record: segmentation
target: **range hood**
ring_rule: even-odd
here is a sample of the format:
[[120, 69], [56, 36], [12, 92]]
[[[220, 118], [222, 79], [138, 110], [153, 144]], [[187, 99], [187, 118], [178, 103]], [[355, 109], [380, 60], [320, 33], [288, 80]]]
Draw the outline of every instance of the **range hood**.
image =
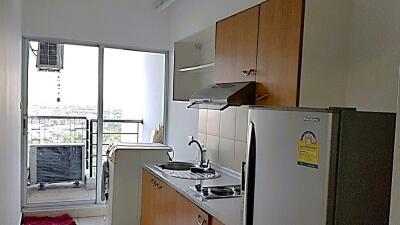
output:
[[218, 83], [210, 86], [195, 93], [189, 98], [190, 104], [187, 108], [205, 109], [222, 110], [230, 106], [250, 105], [254, 105], [255, 101], [256, 82], [235, 82], [231, 83]]

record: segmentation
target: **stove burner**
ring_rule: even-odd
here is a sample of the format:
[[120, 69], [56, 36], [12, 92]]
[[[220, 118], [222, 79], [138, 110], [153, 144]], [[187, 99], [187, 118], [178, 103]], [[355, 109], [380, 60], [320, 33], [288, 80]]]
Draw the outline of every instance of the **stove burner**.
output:
[[229, 196], [234, 194], [234, 190], [233, 192], [232, 188], [228, 187], [212, 187], [211, 189], [210, 187], [210, 192], [216, 195], [221, 196]]

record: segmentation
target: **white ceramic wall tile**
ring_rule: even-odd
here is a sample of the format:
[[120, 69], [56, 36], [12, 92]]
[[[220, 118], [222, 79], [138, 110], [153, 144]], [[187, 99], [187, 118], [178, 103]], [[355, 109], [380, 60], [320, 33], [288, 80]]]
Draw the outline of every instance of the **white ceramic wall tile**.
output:
[[207, 154], [207, 159], [213, 162], [218, 163], [219, 161], [219, 152], [218, 154], [219, 148], [219, 136], [207, 135], [207, 139], [206, 146], [207, 151], [206, 156]]
[[199, 144], [206, 145], [207, 141], [207, 134], [205, 133], [199, 132], [198, 135], [198, 141], [201, 143]]
[[228, 107], [228, 108], [222, 111], [221, 110], [220, 129], [220, 137], [221, 137], [233, 140], [235, 139], [235, 135], [236, 117], [237, 107]]
[[205, 133], [207, 133], [207, 118], [208, 110], [204, 109], [200, 109], [199, 111], [198, 132]]
[[249, 106], [241, 106], [237, 108], [236, 123], [236, 129], [235, 140], [245, 142], [247, 141], [248, 120], [248, 112]]
[[215, 136], [219, 136], [220, 134], [220, 118], [221, 114], [220, 111], [214, 110], [208, 110], [207, 117], [207, 134]]
[[235, 141], [235, 160], [234, 167], [233, 169], [239, 172], [241, 171], [241, 166], [242, 162], [246, 161], [247, 143], [239, 141]]
[[[203, 145], [206, 146], [207, 140], [207, 134], [203, 133], [198, 133], [198, 140], [202, 146]], [[200, 152], [197, 152], [196, 157], [196, 159], [199, 159], [200, 157]]]
[[220, 165], [230, 168], [233, 168], [235, 164], [234, 157], [234, 153], [235, 141], [230, 139], [222, 138], [220, 138], [219, 149], [219, 161]]

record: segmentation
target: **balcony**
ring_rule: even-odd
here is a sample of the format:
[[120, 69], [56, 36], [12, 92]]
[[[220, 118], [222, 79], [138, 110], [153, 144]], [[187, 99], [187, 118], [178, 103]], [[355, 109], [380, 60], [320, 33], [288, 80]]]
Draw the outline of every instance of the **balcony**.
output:
[[[91, 119], [84, 117], [62, 116], [32, 116], [28, 118], [28, 149], [29, 153], [28, 162], [28, 200], [29, 203], [56, 202], [61, 201], [95, 200], [96, 179], [98, 122], [97, 119]], [[64, 171], [54, 161], [61, 160], [61, 158], [70, 157], [66, 162], [71, 163], [71, 153], [59, 150], [70, 147], [79, 148], [79, 152], [82, 151], [77, 160], [82, 160], [82, 166], [77, 169], [83, 172], [83, 179], [60, 182], [43, 182], [43, 179], [36, 179], [42, 175], [38, 171], [36, 163], [39, 160], [39, 153], [38, 146], [44, 148], [51, 149], [56, 153], [51, 157], [58, 157], [57, 160], [48, 158], [43, 164], [49, 164], [55, 168], [46, 168], [51, 180], [51, 176], [56, 177], [63, 173], [70, 174], [70, 171]], [[132, 120], [106, 119], [103, 123], [103, 145], [101, 153], [103, 163], [107, 158], [106, 152], [109, 145], [113, 143], [138, 143], [142, 135], [143, 125], [143, 120]], [[32, 155], [33, 148], [37, 151]], [[61, 173], [55, 174], [57, 170]]]

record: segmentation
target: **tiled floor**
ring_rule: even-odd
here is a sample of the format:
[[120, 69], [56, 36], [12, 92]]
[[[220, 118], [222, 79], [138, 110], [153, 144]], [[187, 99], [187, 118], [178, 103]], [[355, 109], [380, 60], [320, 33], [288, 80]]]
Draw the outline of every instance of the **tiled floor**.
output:
[[84, 200], [90, 200], [95, 199], [95, 190], [87, 190], [84, 186], [77, 188], [73, 187], [73, 185], [63, 185], [57, 184], [59, 185], [51, 185], [47, 186], [45, 190], [39, 190], [37, 185], [28, 188], [28, 202], [31, 203], [55, 202], [65, 201]]
[[77, 225], [105, 225], [105, 221], [104, 217], [90, 217], [86, 218], [77, 218], [75, 219], [77, 223]]

